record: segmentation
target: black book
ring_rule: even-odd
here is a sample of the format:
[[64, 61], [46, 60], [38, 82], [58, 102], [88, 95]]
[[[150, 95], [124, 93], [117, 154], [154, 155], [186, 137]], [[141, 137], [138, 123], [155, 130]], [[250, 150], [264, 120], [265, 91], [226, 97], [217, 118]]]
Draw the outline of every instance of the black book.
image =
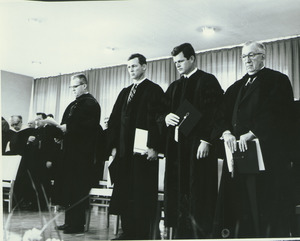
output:
[[257, 152], [256, 144], [254, 141], [250, 141], [246, 143], [248, 148], [245, 152], [241, 152], [238, 147], [237, 149], [238, 150], [233, 153], [233, 157], [234, 165], [236, 172], [246, 174], [254, 174], [259, 173], [258, 157]]
[[178, 108], [175, 114], [179, 116], [180, 118], [179, 125], [178, 123], [179, 130], [184, 136], [188, 136], [192, 130], [197, 124], [200, 119], [201, 119], [202, 115], [189, 101], [185, 99], [182, 103]]

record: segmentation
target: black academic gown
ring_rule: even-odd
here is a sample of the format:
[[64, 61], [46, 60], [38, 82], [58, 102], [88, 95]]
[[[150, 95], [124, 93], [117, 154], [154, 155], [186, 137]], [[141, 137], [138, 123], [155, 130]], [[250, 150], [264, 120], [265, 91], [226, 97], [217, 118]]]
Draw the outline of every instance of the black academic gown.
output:
[[198, 69], [190, 78], [186, 79], [182, 78], [173, 82], [169, 87], [165, 94], [166, 113], [175, 113], [182, 102], [186, 99], [201, 113], [201, 118], [186, 137], [179, 130], [179, 139], [178, 143], [174, 141], [174, 127], [170, 125], [167, 129], [166, 156], [165, 191], [165, 214], [166, 212], [165, 225], [168, 227], [175, 227], [177, 230], [176, 238], [198, 238], [209, 237], [213, 219], [217, 194], [217, 159], [215, 154], [214, 145], [210, 147], [210, 153], [208, 157], [200, 160], [196, 159], [197, 150], [201, 139], [210, 143], [210, 136], [213, 125], [213, 118], [216, 109], [223, 95], [223, 91], [220, 86], [217, 79], [212, 75]]
[[63, 176], [61, 181], [62, 183], [62, 202], [66, 207], [75, 206], [74, 208], [81, 207], [76, 211], [70, 215], [66, 214], [66, 224], [75, 227], [81, 227], [85, 224], [84, 209], [88, 203], [88, 195], [93, 182], [95, 149], [96, 147], [96, 141], [100, 119], [100, 106], [95, 98], [90, 94], [83, 94], [70, 104], [65, 110], [61, 124], [66, 124], [67, 130], [63, 138], [62, 170]]
[[[55, 145], [54, 138], [61, 135], [61, 131], [54, 126], [47, 125], [37, 129], [29, 128], [22, 131], [27, 135], [26, 140], [30, 136], [34, 136], [35, 140], [32, 142], [27, 142], [23, 151], [23, 154], [17, 176], [15, 186], [16, 195], [19, 202], [23, 198], [25, 202], [30, 202], [33, 206], [30, 208], [41, 209], [47, 209], [47, 204], [49, 201], [50, 196], [51, 180], [52, 178], [50, 172], [54, 167], [56, 159], [55, 152]], [[46, 161], [50, 161], [54, 164], [49, 170], [46, 166]]]
[[243, 78], [229, 87], [226, 93], [217, 123], [218, 137], [220, 137], [225, 130], [229, 130], [238, 138], [251, 130], [259, 140], [266, 170], [257, 174], [242, 174], [235, 168], [233, 179], [228, 171], [226, 160], [224, 163], [217, 209], [215, 237], [237, 237], [241, 238], [256, 237], [289, 237], [289, 232], [290, 216], [292, 211], [291, 200], [291, 169], [290, 160], [286, 154], [289, 149], [289, 138], [287, 135], [291, 126], [289, 122], [291, 119], [293, 99], [293, 94], [291, 85], [287, 76], [279, 72], [266, 68], [258, 72], [257, 79], [245, 90], [243, 90], [246, 83], [249, 77], [247, 73]]
[[[124, 214], [128, 209], [130, 204], [134, 211], [130, 214], [136, 220], [140, 220], [142, 227], [142, 222], [146, 219], [150, 219], [154, 217], [158, 191], [158, 160], [154, 161], [148, 161], [146, 155], [142, 156], [137, 154], [133, 156], [133, 147], [136, 127], [148, 131], [148, 137], [147, 146], [155, 150], [159, 150], [161, 141], [158, 126], [155, 120], [158, 112], [161, 107], [161, 99], [163, 95], [163, 91], [160, 86], [147, 79], [146, 79], [138, 85], [136, 92], [131, 102], [127, 104], [128, 96], [133, 85], [131, 85], [121, 91], [116, 101], [108, 123], [107, 137], [110, 149], [116, 147], [117, 149], [117, 155], [110, 168], [112, 179], [114, 183], [114, 188], [110, 206], [110, 213], [115, 214]], [[135, 231], [139, 231], [138, 225]]]

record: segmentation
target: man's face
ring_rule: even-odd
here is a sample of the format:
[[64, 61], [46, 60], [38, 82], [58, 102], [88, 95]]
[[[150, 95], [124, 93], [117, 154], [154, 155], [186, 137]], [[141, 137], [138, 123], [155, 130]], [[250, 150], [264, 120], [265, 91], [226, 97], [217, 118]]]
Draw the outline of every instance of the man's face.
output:
[[36, 120], [35, 118], [36, 125], [39, 129], [40, 128], [44, 126], [45, 124], [41, 115], [37, 115]]
[[82, 95], [85, 91], [86, 85], [81, 83], [79, 78], [72, 78], [70, 82], [70, 87], [72, 90], [72, 91], [76, 97], [78, 97]]
[[248, 74], [252, 75], [256, 73], [264, 66], [264, 62], [265, 56], [259, 49], [255, 44], [251, 44], [247, 46], [245, 46], [243, 47], [242, 52], [242, 59], [244, 63]]
[[183, 54], [183, 52], [180, 52], [179, 54], [173, 57], [173, 60], [177, 69], [180, 74], [187, 74], [191, 72], [193, 70], [194, 66], [194, 56], [191, 56], [190, 59], [187, 59]]
[[35, 122], [36, 121], [32, 120], [28, 122], [28, 127], [31, 128], [35, 128]]
[[17, 117], [12, 117], [11, 122], [11, 127], [17, 131], [19, 131], [21, 129], [22, 125], [22, 121]]
[[145, 64], [141, 65], [139, 62], [138, 58], [137, 57], [128, 61], [127, 66], [128, 71], [131, 78], [131, 79], [138, 80], [142, 79], [146, 70], [146, 66]]

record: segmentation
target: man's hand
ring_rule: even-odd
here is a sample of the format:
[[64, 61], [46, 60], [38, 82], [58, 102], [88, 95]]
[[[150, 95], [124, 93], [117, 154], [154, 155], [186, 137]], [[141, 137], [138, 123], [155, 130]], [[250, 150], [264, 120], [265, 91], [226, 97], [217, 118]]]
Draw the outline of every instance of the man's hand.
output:
[[250, 141], [254, 139], [256, 137], [250, 132], [247, 133], [240, 136], [239, 144], [239, 148], [241, 152], [245, 152], [247, 149], [247, 141]]
[[234, 153], [237, 149], [236, 150], [237, 146], [237, 142], [235, 136], [230, 133], [227, 133], [223, 134], [223, 137], [224, 141], [232, 153]]
[[46, 163], [46, 167], [49, 168], [53, 167], [52, 166], [52, 162], [51, 161], [47, 161]]
[[57, 128], [61, 129], [61, 130], [64, 134], [67, 130], [66, 124], [62, 124], [64, 125], [58, 125]]
[[205, 142], [201, 141], [201, 142], [198, 148], [197, 153], [197, 159], [204, 158], [208, 156], [209, 152], [209, 144]]
[[165, 122], [167, 126], [172, 125], [170, 126], [174, 126], [178, 124], [179, 123], [180, 117], [175, 114], [171, 113], [169, 113], [165, 118]]
[[35, 136], [29, 136], [28, 139], [27, 144], [34, 141], [36, 138]]
[[117, 148], [112, 148], [111, 155], [113, 158], [114, 161], [117, 151]]
[[147, 160], [152, 161], [154, 161], [158, 159], [158, 152], [151, 148], [148, 148], [147, 151]]

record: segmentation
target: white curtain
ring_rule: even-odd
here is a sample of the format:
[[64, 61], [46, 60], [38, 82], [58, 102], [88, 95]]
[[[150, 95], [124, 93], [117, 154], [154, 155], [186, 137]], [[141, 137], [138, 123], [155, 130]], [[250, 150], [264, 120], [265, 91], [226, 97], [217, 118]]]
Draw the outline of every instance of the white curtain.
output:
[[[54, 114], [56, 120], [60, 122], [64, 111], [66, 107], [74, 98], [69, 88], [69, 83], [72, 73], [53, 77], [35, 79], [34, 82], [33, 100], [31, 113], [42, 112]], [[89, 92], [99, 101], [101, 108], [101, 124], [103, 124], [104, 117], [109, 117], [115, 101], [121, 89], [129, 85], [130, 81], [127, 71], [126, 65], [87, 70], [83, 72], [88, 76], [89, 83]], [[241, 60], [240, 61], [241, 51], [241, 46], [236, 47], [196, 53], [197, 62], [198, 68], [215, 75], [219, 81], [225, 91], [230, 85], [243, 76], [246, 72]], [[299, 51], [300, 41], [300, 37], [288, 39], [265, 43], [266, 47], [266, 67], [282, 72], [288, 75], [293, 86], [294, 94], [295, 98], [299, 99], [300, 93], [300, 74], [299, 69], [300, 55]], [[157, 60], [149, 61], [146, 75], [149, 79], [158, 84], [165, 90], [166, 90], [170, 83], [179, 77], [171, 57]]]

